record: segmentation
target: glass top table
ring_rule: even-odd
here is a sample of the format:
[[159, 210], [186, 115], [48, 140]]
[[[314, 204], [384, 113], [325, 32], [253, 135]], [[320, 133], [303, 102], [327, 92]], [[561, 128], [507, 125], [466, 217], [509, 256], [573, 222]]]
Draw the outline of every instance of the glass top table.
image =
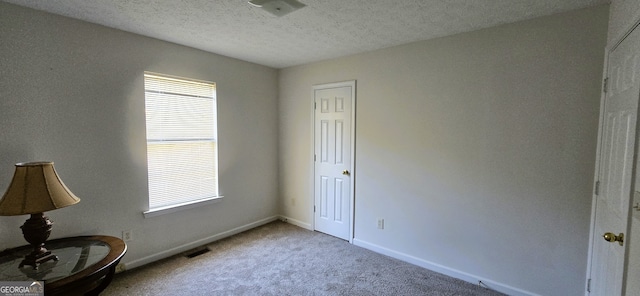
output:
[[115, 272], [115, 267], [126, 252], [126, 244], [119, 238], [108, 236], [81, 236], [47, 241], [44, 246], [59, 258], [58, 262], [51, 260], [40, 264], [36, 270], [31, 266], [18, 267], [21, 261], [33, 249], [30, 245], [6, 250], [0, 253], [0, 281], [24, 281], [35, 280], [45, 282], [45, 295], [57, 295], [62, 294], [67, 295], [91, 293], [97, 294], [109, 284]]

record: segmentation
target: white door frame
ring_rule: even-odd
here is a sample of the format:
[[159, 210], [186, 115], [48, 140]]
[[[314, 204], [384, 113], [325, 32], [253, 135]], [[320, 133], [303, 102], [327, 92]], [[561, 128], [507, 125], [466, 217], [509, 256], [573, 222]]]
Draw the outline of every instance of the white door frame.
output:
[[311, 115], [311, 122], [310, 126], [311, 132], [311, 140], [310, 166], [311, 170], [310, 177], [310, 197], [312, 201], [310, 210], [311, 224], [311, 229], [315, 231], [315, 214], [314, 210], [315, 202], [315, 163], [314, 159], [315, 151], [315, 91], [320, 89], [346, 87], [351, 87], [351, 93], [352, 97], [351, 104], [351, 145], [350, 149], [351, 159], [350, 189], [349, 214], [350, 223], [349, 228], [349, 243], [353, 243], [354, 234], [355, 204], [355, 179], [357, 171], [355, 166], [356, 128], [356, 80], [351, 80], [347, 81], [322, 84], [317, 84], [312, 86], [310, 103], [309, 108]]
[[[640, 19], [637, 19], [629, 29], [615, 42], [605, 48], [605, 55], [603, 67], [603, 74], [602, 79], [603, 83], [601, 93], [600, 105], [599, 124], [597, 140], [596, 161], [594, 171], [594, 175], [592, 195], [592, 203], [590, 227], [587, 268], [585, 281], [587, 286], [585, 288], [585, 295], [591, 295], [588, 288], [592, 270], [593, 247], [594, 247], [593, 241], [596, 236], [602, 235], [595, 233], [596, 227], [596, 212], [597, 202], [596, 187], [599, 180], [599, 175], [601, 162], [602, 136], [602, 124], [605, 114], [606, 94], [604, 90], [604, 82], [607, 77], [610, 77], [608, 68], [609, 64], [609, 56], [623, 41], [630, 34], [636, 29], [640, 30]], [[637, 142], [634, 148], [634, 158], [632, 172], [632, 176], [637, 174], [636, 170], [639, 169], [636, 165], [638, 150], [638, 144], [637, 139], [633, 140]], [[625, 258], [623, 280], [623, 292], [626, 285], [627, 275], [626, 271], [628, 262], [627, 258]], [[632, 177], [631, 188], [631, 194], [630, 201], [633, 201], [633, 197], [635, 178], [636, 177]], [[631, 226], [631, 221], [628, 221], [627, 225], [626, 234], [630, 234]], [[638, 137], [638, 128], [640, 125], [640, 117], [636, 124], [636, 138]], [[630, 243], [625, 243], [625, 253], [628, 255]], [[631, 215], [626, 218], [629, 220]]]

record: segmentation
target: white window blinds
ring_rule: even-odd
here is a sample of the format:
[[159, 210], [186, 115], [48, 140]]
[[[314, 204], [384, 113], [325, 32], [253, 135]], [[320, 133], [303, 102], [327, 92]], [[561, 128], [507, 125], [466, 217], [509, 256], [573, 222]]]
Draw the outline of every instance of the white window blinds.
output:
[[184, 205], [212, 198], [218, 197], [216, 108], [215, 83], [189, 80], [149, 73], [144, 73], [145, 91], [147, 146], [149, 197], [149, 206], [150, 210]]

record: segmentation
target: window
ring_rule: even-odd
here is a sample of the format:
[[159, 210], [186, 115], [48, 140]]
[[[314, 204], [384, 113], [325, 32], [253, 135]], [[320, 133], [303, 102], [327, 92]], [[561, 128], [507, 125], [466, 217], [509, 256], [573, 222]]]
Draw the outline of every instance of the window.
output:
[[145, 72], [144, 76], [145, 94], [147, 150], [149, 197], [149, 210], [145, 215], [191, 205], [201, 202], [218, 199], [217, 139], [215, 83], [198, 81]]

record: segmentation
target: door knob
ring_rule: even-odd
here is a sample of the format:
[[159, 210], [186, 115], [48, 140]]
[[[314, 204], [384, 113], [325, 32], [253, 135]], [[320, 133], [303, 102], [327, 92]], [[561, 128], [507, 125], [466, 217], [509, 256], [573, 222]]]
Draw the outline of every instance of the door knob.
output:
[[605, 240], [609, 242], [616, 242], [617, 240], [622, 247], [624, 240], [624, 234], [622, 233], [616, 236], [616, 235], [610, 232], [608, 232], [603, 235], [604, 240]]
[[344, 175], [350, 175], [350, 172], [347, 170], [343, 170], [342, 173]]

